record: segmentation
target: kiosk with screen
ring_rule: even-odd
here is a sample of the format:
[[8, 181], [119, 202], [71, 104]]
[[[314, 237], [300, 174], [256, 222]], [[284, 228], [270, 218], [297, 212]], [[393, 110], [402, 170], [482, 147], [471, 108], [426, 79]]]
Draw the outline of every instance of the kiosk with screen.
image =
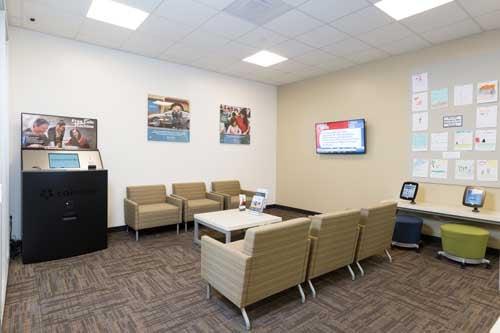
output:
[[465, 189], [463, 199], [463, 205], [469, 207], [473, 207], [473, 212], [479, 212], [479, 208], [483, 207], [485, 199], [485, 194], [486, 194], [484, 189], [470, 186], [467, 186]]
[[400, 194], [400, 198], [404, 200], [409, 200], [411, 204], [415, 204], [415, 199], [417, 195], [418, 189], [418, 183], [412, 182], [405, 182], [402, 187], [401, 190]]
[[104, 169], [99, 151], [94, 145], [97, 141], [97, 120], [79, 118], [24, 114], [21, 157], [22, 165], [22, 259], [24, 264], [64, 258], [100, 250], [107, 247], [107, 224], [108, 172]]

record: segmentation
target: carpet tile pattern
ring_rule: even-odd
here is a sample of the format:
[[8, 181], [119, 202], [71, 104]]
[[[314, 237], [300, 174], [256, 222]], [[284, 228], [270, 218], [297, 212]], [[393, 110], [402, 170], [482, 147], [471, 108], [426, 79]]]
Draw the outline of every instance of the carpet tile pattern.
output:
[[[192, 242], [193, 232], [177, 234], [174, 227], [142, 233], [139, 242], [135, 242], [133, 234], [123, 231], [109, 233], [109, 249], [77, 257], [37, 264], [23, 265], [19, 259], [11, 261], [3, 325], [4, 332], [244, 332], [243, 322], [238, 309], [215, 291], [211, 300], [205, 300], [205, 285], [200, 278], [200, 250]], [[481, 266], [463, 268], [445, 259], [439, 260], [434, 257], [440, 244], [427, 244], [421, 253], [396, 248], [391, 251], [394, 260], [391, 265], [385, 256], [370, 258], [362, 262], [366, 275], [353, 281], [345, 268], [313, 280], [319, 296], [314, 300], [306, 286], [307, 302], [301, 305], [297, 288], [293, 288], [259, 302], [247, 308], [255, 332], [488, 332], [500, 314], [499, 274], [498, 258], [495, 253], [487, 254], [493, 265], [489, 270]], [[302, 216], [296, 213], [271, 208], [268, 213], [281, 216], [285, 219]]]

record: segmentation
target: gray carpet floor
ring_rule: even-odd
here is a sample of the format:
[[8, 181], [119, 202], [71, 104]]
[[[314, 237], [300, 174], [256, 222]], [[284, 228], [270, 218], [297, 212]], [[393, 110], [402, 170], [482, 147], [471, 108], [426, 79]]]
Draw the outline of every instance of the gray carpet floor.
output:
[[[200, 249], [192, 243], [192, 230], [177, 236], [174, 227], [143, 233], [139, 242], [135, 242], [133, 234], [123, 231], [110, 233], [108, 249], [86, 255], [44, 263], [25, 265], [18, 259], [11, 261], [3, 326], [3, 332], [232, 332], [244, 331], [242, 319], [238, 308], [215, 292], [211, 300], [205, 300], [205, 285], [200, 278]], [[440, 244], [426, 244], [421, 254], [411, 250], [395, 249], [391, 251], [394, 260], [391, 265], [384, 256], [364, 260], [365, 276], [352, 281], [346, 268], [315, 279], [318, 297], [313, 299], [307, 289], [307, 302], [301, 305], [297, 288], [292, 288], [248, 307], [248, 311], [254, 332], [488, 332], [500, 314], [499, 274], [498, 257], [494, 253], [487, 256], [493, 262], [490, 270], [480, 266], [463, 268], [445, 259], [439, 260], [434, 257]], [[301, 215], [277, 209], [267, 211], [287, 219]]]

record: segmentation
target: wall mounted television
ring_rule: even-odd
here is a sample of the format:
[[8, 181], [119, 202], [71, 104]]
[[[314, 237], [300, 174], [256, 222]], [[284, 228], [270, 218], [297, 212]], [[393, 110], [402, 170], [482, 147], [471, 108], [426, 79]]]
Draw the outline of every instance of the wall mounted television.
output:
[[355, 120], [337, 121], [331, 122], [317, 123], [315, 127], [316, 135], [316, 153], [321, 154], [366, 154], [366, 138], [365, 119], [353, 119]]

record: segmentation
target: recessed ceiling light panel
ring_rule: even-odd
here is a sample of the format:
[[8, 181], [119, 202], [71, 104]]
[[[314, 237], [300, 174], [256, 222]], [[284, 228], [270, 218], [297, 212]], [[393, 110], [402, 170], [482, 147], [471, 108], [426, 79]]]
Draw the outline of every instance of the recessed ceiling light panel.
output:
[[264, 67], [269, 67], [271, 66], [282, 62], [288, 60], [287, 58], [271, 52], [263, 50], [256, 53], [244, 59], [243, 60], [243, 61], [254, 64]]
[[451, 2], [455, 0], [383, 0], [375, 3], [375, 5], [390, 16], [397, 20], [401, 20], [443, 5]]
[[136, 8], [111, 0], [93, 0], [86, 17], [125, 28], [135, 30], [140, 26], [149, 15], [148, 13]]

